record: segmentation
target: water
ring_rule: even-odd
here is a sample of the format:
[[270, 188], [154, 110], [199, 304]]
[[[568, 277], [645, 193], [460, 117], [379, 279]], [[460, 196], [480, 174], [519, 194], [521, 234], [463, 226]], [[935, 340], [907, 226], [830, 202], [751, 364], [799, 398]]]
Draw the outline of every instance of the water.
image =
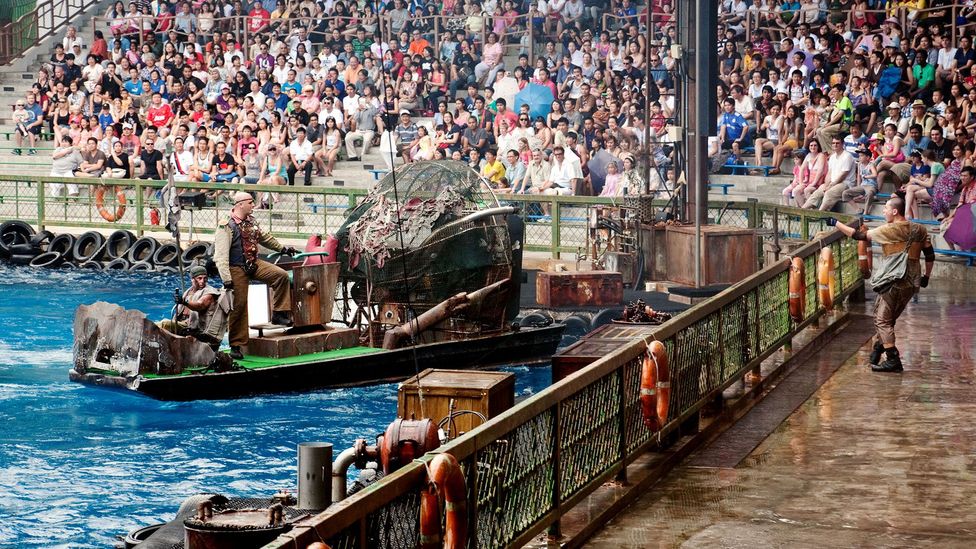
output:
[[[71, 363], [71, 325], [76, 305], [102, 300], [142, 310], [152, 319], [167, 317], [176, 277], [82, 271], [44, 271], [0, 265], [0, 518], [0, 547], [111, 547], [117, 534], [170, 519], [186, 495], [213, 491], [232, 496], [266, 496], [281, 488], [295, 490], [297, 443], [316, 440], [335, 443], [337, 451], [361, 437], [369, 439], [380, 433], [396, 414], [396, 385], [385, 385], [223, 401], [160, 402], [126, 392], [90, 388], [66, 380]], [[517, 397], [529, 395], [548, 384], [549, 368], [514, 367]]]

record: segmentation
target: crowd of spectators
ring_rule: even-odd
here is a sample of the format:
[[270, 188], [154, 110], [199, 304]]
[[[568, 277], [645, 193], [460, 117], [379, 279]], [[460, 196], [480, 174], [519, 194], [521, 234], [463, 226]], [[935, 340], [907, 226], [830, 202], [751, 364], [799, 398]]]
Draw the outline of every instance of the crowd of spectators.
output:
[[[15, 114], [17, 153], [34, 153], [37, 139], [51, 132], [55, 145], [53, 174], [61, 176], [124, 177], [186, 181], [310, 185], [314, 174], [329, 176], [340, 162], [358, 162], [376, 146], [387, 163], [448, 159], [467, 161], [501, 192], [558, 194], [664, 192], [674, 180], [673, 147], [664, 142], [675, 108], [673, 62], [669, 46], [676, 39], [670, 0], [651, 0], [651, 30], [647, 30], [647, 5], [637, 6], [629, 0], [395, 0], [389, 1], [283, 0], [133, 0], [116, 2], [87, 33], [70, 27]], [[551, 105], [515, 104], [513, 95], [533, 84], [551, 92]], [[638, 167], [641, 150], [650, 150], [651, 182]], [[274, 207], [274, 196], [264, 196], [262, 207]], [[599, 181], [590, 174], [597, 157]], [[78, 186], [67, 186], [69, 197], [79, 193]]]
[[723, 0], [719, 7], [718, 135], [711, 152], [724, 163], [752, 165], [755, 173], [779, 174], [791, 156], [793, 178], [783, 191], [784, 200], [799, 207], [832, 210], [839, 201], [861, 201], [860, 210], [868, 214], [871, 198], [880, 191], [905, 194], [909, 217], [918, 217], [921, 203], [929, 203], [935, 219], [952, 221], [954, 204], [966, 204], [966, 196], [972, 196], [971, 181], [962, 174], [976, 163], [976, 50], [971, 42], [976, 31], [976, 6], [972, 1], [825, 0]]

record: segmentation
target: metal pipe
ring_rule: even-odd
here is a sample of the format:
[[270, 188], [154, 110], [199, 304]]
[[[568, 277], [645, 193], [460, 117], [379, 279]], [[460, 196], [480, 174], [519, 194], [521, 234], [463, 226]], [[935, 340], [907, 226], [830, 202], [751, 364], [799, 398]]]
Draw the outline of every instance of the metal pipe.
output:
[[353, 446], [342, 451], [337, 457], [332, 467], [332, 502], [338, 502], [344, 500], [347, 495], [347, 475], [349, 467], [355, 463], [359, 451]]
[[305, 509], [324, 509], [331, 505], [331, 495], [329, 484], [331, 478], [332, 456], [333, 444], [322, 442], [305, 442], [298, 445], [298, 507]]

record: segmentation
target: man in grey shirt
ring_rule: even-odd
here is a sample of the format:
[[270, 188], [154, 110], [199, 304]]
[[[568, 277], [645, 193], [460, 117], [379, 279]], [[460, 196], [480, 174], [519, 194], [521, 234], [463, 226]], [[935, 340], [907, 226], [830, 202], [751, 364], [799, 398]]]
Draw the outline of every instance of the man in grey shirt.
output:
[[[376, 130], [376, 123], [377, 109], [371, 105], [365, 97], [358, 98], [359, 107], [350, 118], [350, 130], [344, 138], [349, 161], [363, 158], [368, 152]], [[361, 154], [355, 155], [357, 138], [362, 141], [362, 145]]]
[[[75, 178], [74, 173], [84, 161], [82, 156], [78, 149], [74, 147], [70, 136], [65, 135], [61, 137], [61, 143], [54, 151], [52, 157], [52, 166], [50, 175], [53, 177], [70, 178]], [[50, 196], [60, 196], [61, 192], [64, 187], [64, 183], [52, 183], [50, 189]], [[79, 193], [78, 185], [74, 184], [67, 184], [67, 193], [69, 197], [77, 197]]]

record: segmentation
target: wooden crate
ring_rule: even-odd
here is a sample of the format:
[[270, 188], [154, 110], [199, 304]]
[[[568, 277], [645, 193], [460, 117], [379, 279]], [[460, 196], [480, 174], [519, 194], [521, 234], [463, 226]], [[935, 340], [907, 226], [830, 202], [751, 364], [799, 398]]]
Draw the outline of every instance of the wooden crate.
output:
[[[703, 285], [726, 284], [734, 284], [754, 274], [757, 269], [757, 247], [755, 229], [717, 225], [708, 225], [701, 228], [702, 281]], [[666, 230], [667, 240], [667, 280], [690, 286], [695, 285], [695, 226], [668, 226]]]
[[[455, 401], [454, 411], [465, 410], [473, 410], [485, 415], [489, 419], [505, 411], [514, 404], [514, 385], [515, 377], [512, 373], [469, 370], [448, 370], [426, 369], [417, 376], [411, 377], [400, 384], [398, 391], [398, 416], [406, 419], [426, 417], [438, 422], [448, 416], [451, 398]], [[480, 418], [471, 414], [466, 414], [456, 418], [455, 425], [459, 432], [467, 432], [481, 424]], [[422, 392], [424, 398], [422, 411], [419, 396]], [[457, 432], [450, 435], [457, 436]]]
[[571, 271], [569, 272], [539, 272], [536, 278], [536, 297], [538, 304], [549, 307], [621, 305], [623, 298], [623, 282], [621, 273], [609, 271]]

